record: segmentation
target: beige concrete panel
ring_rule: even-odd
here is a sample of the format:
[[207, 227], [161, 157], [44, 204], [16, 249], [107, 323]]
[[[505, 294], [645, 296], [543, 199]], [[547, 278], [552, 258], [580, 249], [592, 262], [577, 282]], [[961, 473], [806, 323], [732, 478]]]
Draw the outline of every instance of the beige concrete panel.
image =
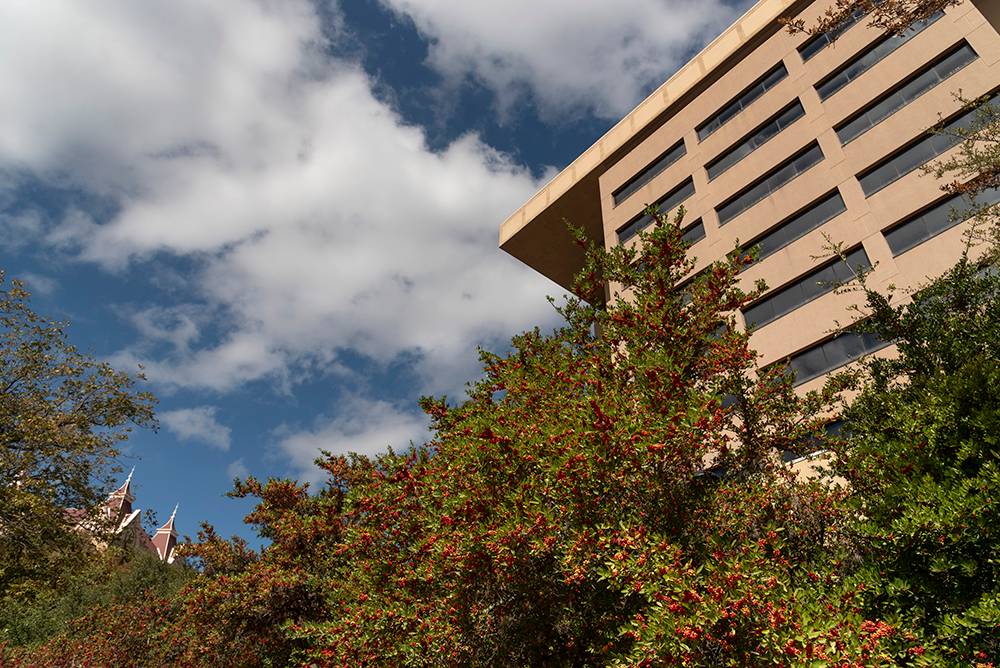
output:
[[955, 25], [950, 15], [946, 15], [901, 46], [873, 67], [845, 86], [823, 103], [834, 125], [895, 85], [901, 80], [957, 43], [966, 32]]
[[679, 98], [697, 82], [702, 76], [701, 69], [694, 64], [688, 64], [680, 69], [665, 85], [665, 92], [671, 99], [675, 99]]
[[759, 355], [759, 365], [764, 366], [786, 357], [792, 352], [807, 348], [816, 342], [827, 338], [841, 326], [847, 325], [854, 319], [849, 309], [853, 305], [861, 306], [864, 302], [863, 296], [858, 293], [839, 293], [831, 292], [812, 301], [756, 330], [751, 337], [750, 345]]
[[817, 135], [816, 128], [808, 118], [802, 118], [712, 181], [713, 193], [713, 205], [717, 206], [728, 199], [734, 193], [738, 192], [755, 181], [762, 175], [788, 159], [792, 155], [811, 144]]
[[718, 66], [729, 55], [739, 47], [743, 40], [737, 31], [728, 31], [722, 35], [714, 42], [702, 53], [701, 60], [704, 66], [708, 71]]
[[[916, 288], [942, 275], [955, 264], [956, 260], [967, 246], [967, 232], [973, 227], [970, 221], [951, 228], [917, 246], [906, 251], [894, 259], [899, 269], [899, 286], [912, 288]], [[980, 256], [986, 249], [981, 246], [975, 246], [970, 254], [974, 258]]]
[[546, 190], [551, 198], [557, 198], [566, 192], [573, 185], [574, 181], [570, 172], [563, 172], [555, 177], [549, 184]]
[[949, 117], [961, 109], [962, 103], [954, 97], [954, 91], [961, 89], [966, 96], [975, 97], [985, 93], [1000, 82], [1000, 69], [987, 67], [981, 60], [977, 60], [956, 74], [890, 116], [844, 147], [848, 170], [858, 173], [881, 160], [885, 156], [894, 152], [901, 146], [921, 135], [925, 129], [934, 126], [943, 118]]
[[746, 269], [741, 276], [742, 284], [748, 287], [752, 285], [759, 279], [763, 279], [772, 290], [784, 285], [802, 275], [832, 256], [826, 237], [828, 236], [833, 243], [843, 243], [845, 249], [856, 247], [869, 233], [848, 210], [818, 229], [814, 230], [758, 263]]
[[[741, 140], [748, 134], [796, 99], [797, 89], [794, 80], [786, 79], [757, 99], [746, 109], [707, 138], [700, 144], [699, 149], [706, 163]], [[704, 114], [704, 118], [708, 118], [715, 110]]]
[[967, 34], [966, 38], [985, 63], [991, 66], [995, 66], [1000, 60], [1000, 36], [992, 26], [987, 24], [983, 24]]
[[790, 0], [761, 0], [741, 19], [739, 23], [744, 34], [752, 34], [757, 32], [763, 28], [784, 10], [793, 4]]
[[824, 169], [823, 161], [797, 177], [773, 194], [760, 201], [725, 225], [722, 230], [733, 239], [749, 240], [755, 237], [835, 187], [842, 179], [835, 170]]
[[654, 95], [648, 98], [637, 107], [631, 114], [634, 128], [642, 127], [646, 125], [666, 108], [665, 97]]

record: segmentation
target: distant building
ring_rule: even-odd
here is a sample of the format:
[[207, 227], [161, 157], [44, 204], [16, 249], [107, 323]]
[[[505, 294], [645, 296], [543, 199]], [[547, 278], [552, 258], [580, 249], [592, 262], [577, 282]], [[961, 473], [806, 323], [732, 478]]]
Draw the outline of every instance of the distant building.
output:
[[[565, 220], [583, 227], [591, 240], [605, 247], [640, 243], [637, 233], [653, 221], [643, 210], [655, 202], [664, 213], [686, 207], [682, 228], [700, 270], [735, 248], [759, 247], [760, 258], [740, 275], [746, 288], [764, 278], [769, 291], [736, 315], [738, 326], [753, 327], [751, 346], [759, 353], [759, 365], [789, 364], [801, 390], [816, 389], [830, 372], [886, 345], [870, 336], [834, 333], [838, 323], [851, 322], [850, 307], [860, 295], [835, 293], [831, 285], [850, 276], [843, 262], [830, 259], [825, 238], [842, 243], [851, 265], [875, 266], [868, 283], [875, 288], [911, 288], [943, 272], [958, 259], [968, 225], [952, 213], [968, 209], [968, 202], [944, 195], [938, 182], [919, 167], [957, 151], [958, 139], [928, 132], [940, 122], [953, 129], [967, 127], [974, 117], [953, 94], [971, 99], [1000, 92], [1000, 0], [964, 0], [893, 38], [867, 26], [860, 13], [831, 35], [789, 35], [781, 20], [799, 18], [812, 26], [830, 5], [830, 0], [761, 0], [562, 171], [500, 226], [499, 247], [568, 290], [584, 255], [566, 230]], [[986, 192], [979, 203], [1000, 201], [1000, 189]], [[608, 286], [608, 299], [615, 299], [616, 285]]]
[[[132, 471], [121, 486], [110, 494], [100, 510], [100, 516], [96, 521], [87, 518], [84, 512], [78, 509], [67, 509], [66, 514], [79, 531], [89, 536], [94, 545], [101, 549], [108, 546], [100, 534], [111, 535], [111, 540], [125, 546], [130, 546], [156, 554], [161, 561], [173, 564], [177, 539], [177, 532], [175, 528], [176, 506], [165, 524], [158, 528], [151, 538], [141, 526], [141, 509], [132, 509], [135, 498], [131, 489]], [[95, 531], [97, 522], [101, 523], [107, 528], [105, 532]]]

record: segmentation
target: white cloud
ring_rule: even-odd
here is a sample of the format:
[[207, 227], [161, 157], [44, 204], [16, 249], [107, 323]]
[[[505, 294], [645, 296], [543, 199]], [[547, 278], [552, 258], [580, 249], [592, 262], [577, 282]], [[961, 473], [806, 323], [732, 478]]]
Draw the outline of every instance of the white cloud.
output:
[[227, 473], [230, 478], [237, 478], [244, 479], [250, 475], [250, 471], [241, 457], [231, 462], [227, 467]]
[[157, 356], [141, 343], [119, 353], [117, 362], [144, 362], [151, 380], [170, 386], [227, 390], [252, 380], [275, 379], [284, 388], [315, 367], [334, 365], [345, 348], [386, 363], [402, 353], [419, 352], [427, 391], [455, 391], [476, 367], [474, 344], [499, 340], [552, 315], [542, 296], [554, 287], [496, 249], [497, 225], [539, 186], [529, 173], [470, 134], [438, 154], [428, 150], [422, 130], [408, 126], [373, 95], [369, 79], [356, 67], [323, 55], [324, 33], [312, 5], [304, 0], [185, 0], [156, 4], [109, 0], [97, 8], [69, 0], [41, 3], [17, 0], [0, 8], [0, 128], [0, 169], [18, 169], [116, 199], [121, 207], [112, 220], [96, 222], [76, 211], [48, 234], [49, 241], [109, 270], [125, 272], [159, 252], [196, 259], [192, 283], [214, 314], [218, 336], [200, 337], [195, 323], [134, 320], [144, 338], [172, 342], [173, 352]]
[[53, 294], [59, 286], [58, 282], [52, 277], [30, 272], [23, 272], [17, 277], [23, 281], [30, 292], [47, 296]]
[[[44, 219], [40, 212], [33, 210], [29, 210], [15, 214], [0, 214], [0, 247], [10, 251], [16, 251], [37, 240], [44, 228]], [[0, 182], [0, 188], [4, 187]]]
[[[514, 105], [522, 94], [530, 92], [549, 116], [584, 109], [615, 120], [636, 105], [648, 90], [660, 84], [702, 46], [716, 36], [736, 17], [738, 10], [718, 0], [578, 0], [571, 3], [533, 0], [507, 0], [503, 2], [455, 2], [451, 0], [380, 0], [389, 8], [412, 19], [420, 32], [432, 40], [428, 62], [453, 82], [469, 75], [494, 90], [504, 109]], [[749, 6], [749, 0], [740, 0], [739, 7]]]
[[190, 408], [173, 410], [160, 413], [159, 418], [169, 431], [173, 432], [179, 440], [199, 442], [224, 451], [229, 451], [231, 444], [231, 429], [218, 421], [216, 417], [217, 409], [211, 406], [202, 406]]
[[336, 417], [320, 419], [312, 429], [281, 435], [288, 430], [279, 430], [279, 449], [288, 457], [303, 479], [315, 482], [324, 478], [324, 474], [313, 464], [322, 449], [336, 455], [353, 452], [370, 456], [385, 452], [390, 446], [397, 452], [403, 452], [412, 442], [417, 445], [423, 444], [428, 435], [428, 420], [423, 413], [402, 410], [384, 401], [363, 399], [355, 397], [338, 404]]

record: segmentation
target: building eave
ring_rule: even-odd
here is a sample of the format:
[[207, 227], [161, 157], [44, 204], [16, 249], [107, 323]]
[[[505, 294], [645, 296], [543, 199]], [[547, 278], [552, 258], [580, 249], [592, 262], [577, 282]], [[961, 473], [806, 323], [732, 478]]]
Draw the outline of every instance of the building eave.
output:
[[543, 187], [500, 226], [499, 241], [500, 248], [568, 290], [572, 289], [573, 278], [583, 265], [584, 251], [575, 245], [566, 223], [582, 227], [590, 240], [601, 246], [605, 245], [598, 176], [636, 146], [748, 52], [780, 28], [779, 17], [795, 14], [811, 0], [760, 0], [712, 42]]

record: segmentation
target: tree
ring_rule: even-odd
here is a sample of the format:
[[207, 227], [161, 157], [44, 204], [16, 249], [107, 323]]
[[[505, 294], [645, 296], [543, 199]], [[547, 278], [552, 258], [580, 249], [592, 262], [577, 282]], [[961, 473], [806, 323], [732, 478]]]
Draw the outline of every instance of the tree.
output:
[[[240, 482], [233, 494], [261, 499], [248, 520], [271, 542], [259, 555], [206, 531], [193, 553], [203, 559], [204, 573], [185, 593], [180, 611], [154, 633], [172, 642], [159, 656], [180, 664], [237, 661], [239, 665], [279, 665], [287, 661], [321, 665], [760, 665], [849, 657], [866, 665], [886, 664], [906, 650], [906, 639], [883, 643], [880, 620], [866, 619], [843, 584], [847, 572], [837, 488], [795, 478], [776, 455], [820, 436], [837, 384], [801, 399], [780, 367], [756, 375], [746, 336], [733, 326], [732, 313], [757, 295], [736, 287], [744, 257], [735, 255], [676, 287], [694, 268], [676, 222], [660, 216], [641, 249], [592, 250], [579, 288], [593, 303], [571, 298], [560, 310], [566, 324], [549, 336], [533, 330], [515, 338], [507, 355], [482, 352], [484, 375], [457, 406], [443, 398], [423, 400], [435, 436], [427, 445], [373, 458], [328, 456], [318, 462], [330, 477], [318, 494], [293, 481]], [[599, 302], [607, 281], [630, 299]]]
[[[19, 648], [34, 646], [79, 625], [78, 620], [97, 610], [114, 606], [123, 607], [138, 601], [171, 599], [195, 573], [178, 562], [167, 564], [150, 552], [113, 546], [102, 552], [87, 551], [58, 577], [58, 587], [35, 587], [31, 596], [7, 597], [0, 602], [0, 642]], [[126, 621], [123, 628], [132, 629], [132, 624]]]
[[973, 263], [966, 253], [955, 267], [905, 301], [866, 289], [868, 317], [863, 327], [897, 346], [896, 357], [870, 359], [860, 372], [861, 393], [844, 411], [851, 429], [848, 439], [834, 442], [834, 471], [849, 482], [847, 527], [862, 565], [853, 577], [865, 585], [862, 597], [867, 615], [892, 620], [896, 631], [906, 630], [920, 639], [921, 665], [993, 665], [1000, 662], [1000, 349], [1000, 266]]
[[108, 470], [118, 452], [116, 445], [126, 438], [132, 426], [154, 426], [152, 394], [135, 391], [136, 379], [82, 353], [67, 341], [64, 323], [48, 320], [32, 311], [28, 302], [29, 295], [17, 280], [7, 283], [0, 271], [0, 595], [26, 595], [38, 582], [46, 582], [66, 571], [56, 565], [74, 557], [81, 549], [81, 539], [65, 509], [73, 507], [84, 512], [95, 532], [102, 526], [92, 511], [105, 496]]

